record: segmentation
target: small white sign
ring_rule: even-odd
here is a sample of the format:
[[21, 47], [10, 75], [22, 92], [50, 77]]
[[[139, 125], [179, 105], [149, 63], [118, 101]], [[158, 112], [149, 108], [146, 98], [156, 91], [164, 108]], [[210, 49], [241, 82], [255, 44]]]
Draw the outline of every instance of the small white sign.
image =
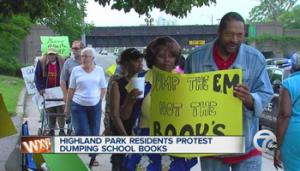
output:
[[[62, 91], [60, 87], [52, 87], [54, 88], [49, 88], [45, 89], [44, 97], [40, 95], [37, 92], [35, 96], [32, 100], [38, 104], [39, 109], [43, 109], [44, 107], [44, 100], [45, 102], [45, 109], [52, 107], [64, 105], [65, 104], [63, 100], [63, 95]], [[55, 101], [46, 101], [48, 100], [57, 100]]]
[[25, 67], [21, 68], [21, 70], [25, 84], [28, 94], [33, 94], [37, 91], [36, 88], [34, 81], [34, 79], [35, 67], [33, 66], [27, 66], [29, 67]]

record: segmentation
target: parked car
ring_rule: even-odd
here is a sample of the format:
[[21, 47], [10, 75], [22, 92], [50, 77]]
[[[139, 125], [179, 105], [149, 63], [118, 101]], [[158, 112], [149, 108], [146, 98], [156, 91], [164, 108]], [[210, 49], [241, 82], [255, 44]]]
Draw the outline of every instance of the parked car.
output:
[[276, 68], [269, 68], [267, 69], [270, 80], [272, 85], [273, 85], [273, 89], [275, 93], [279, 93], [279, 90], [281, 86], [282, 81], [290, 75], [290, 67], [283, 68], [279, 68], [275, 67]]
[[114, 55], [119, 56], [119, 49], [117, 48], [115, 48], [113, 53]]
[[100, 51], [100, 55], [108, 55], [108, 51], [104, 49]]
[[287, 78], [290, 73], [290, 67], [288, 66], [283, 68], [279, 68], [279, 67], [274, 65], [270, 65], [266, 67], [268, 68], [267, 69], [270, 80], [273, 87], [274, 94], [272, 99], [270, 103], [265, 107], [260, 117], [260, 119], [259, 123], [261, 128], [265, 128], [275, 131], [276, 129], [277, 116], [279, 108], [279, 92], [282, 82], [285, 78]]
[[270, 59], [266, 59], [266, 65], [269, 66], [275, 66], [279, 68], [283, 68], [291, 66], [291, 60], [288, 58], [268, 58]]

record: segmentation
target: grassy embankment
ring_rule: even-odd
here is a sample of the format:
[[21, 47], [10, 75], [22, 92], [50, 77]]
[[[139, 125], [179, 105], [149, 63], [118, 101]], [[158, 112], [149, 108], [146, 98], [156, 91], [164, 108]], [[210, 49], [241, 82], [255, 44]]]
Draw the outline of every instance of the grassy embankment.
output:
[[8, 76], [0, 75], [0, 92], [2, 95], [4, 99], [4, 102], [10, 115], [11, 116], [17, 115], [16, 114], [16, 108], [19, 95], [24, 85], [24, 81], [20, 78]]

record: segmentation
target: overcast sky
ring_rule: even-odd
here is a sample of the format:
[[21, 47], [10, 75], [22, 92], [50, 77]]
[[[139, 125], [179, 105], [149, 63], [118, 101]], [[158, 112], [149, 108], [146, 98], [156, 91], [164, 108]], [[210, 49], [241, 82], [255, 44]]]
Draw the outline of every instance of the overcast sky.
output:
[[[163, 12], [158, 11], [160, 10], [155, 10], [150, 13], [152, 18], [154, 19], [154, 24], [157, 25], [162, 22], [167, 23], [173, 23], [177, 25], [193, 25], [197, 24], [201, 25], [206, 24], [206, 25], [213, 24], [218, 24], [219, 19], [227, 12], [234, 11], [240, 13], [245, 19], [249, 17], [249, 13], [251, 9], [255, 6], [259, 4], [259, 0], [217, 0], [217, 3], [210, 6], [211, 7], [204, 6], [200, 8], [193, 8], [191, 12], [186, 17], [181, 19], [174, 17], [170, 15], [167, 15]], [[87, 16], [85, 19], [87, 22], [96, 24], [94, 26], [132, 26], [145, 25], [145, 15], [140, 16], [132, 10], [130, 13], [125, 13], [122, 11], [115, 10], [111, 10], [110, 7], [105, 7], [105, 8], [101, 6], [93, 0], [88, 0], [87, 9]]]

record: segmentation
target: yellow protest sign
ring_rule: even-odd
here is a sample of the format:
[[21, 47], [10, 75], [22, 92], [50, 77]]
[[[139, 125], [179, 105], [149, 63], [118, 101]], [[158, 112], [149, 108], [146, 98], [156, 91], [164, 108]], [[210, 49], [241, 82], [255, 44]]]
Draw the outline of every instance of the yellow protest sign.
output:
[[[243, 132], [242, 121], [242, 102], [237, 98], [233, 96], [233, 89], [235, 85], [242, 82], [242, 72], [240, 69], [216, 71], [203, 73], [189, 74], [178, 74], [162, 71], [155, 68], [153, 70], [153, 83], [151, 91], [151, 108], [150, 127], [151, 135], [158, 136], [172, 135], [173, 136], [204, 136], [208, 135], [213, 136], [242, 136]], [[195, 154], [196, 155], [176, 155], [179, 156], [200, 156]]]
[[17, 133], [17, 131], [9, 115], [6, 107], [4, 103], [4, 100], [2, 94], [0, 94], [0, 138], [12, 135], [16, 133]]
[[41, 46], [41, 50], [43, 54], [47, 52], [48, 48], [53, 48], [57, 50], [60, 56], [61, 55], [62, 57], [66, 57], [70, 56], [70, 49], [69, 38], [66, 36], [41, 36], [40, 38], [42, 43]]
[[117, 65], [115, 64], [110, 65], [106, 70], [106, 73], [110, 76], [114, 75], [115, 71], [116, 71]]

